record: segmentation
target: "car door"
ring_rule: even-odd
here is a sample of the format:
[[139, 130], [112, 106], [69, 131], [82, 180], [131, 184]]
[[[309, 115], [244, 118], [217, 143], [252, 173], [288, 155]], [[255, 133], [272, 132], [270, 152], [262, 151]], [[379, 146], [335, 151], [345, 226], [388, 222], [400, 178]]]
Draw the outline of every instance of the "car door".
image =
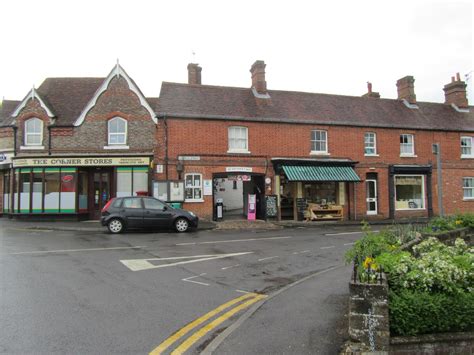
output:
[[134, 228], [143, 227], [144, 223], [143, 219], [144, 211], [142, 202], [142, 198], [138, 197], [132, 197], [128, 198], [124, 198], [122, 205], [122, 212], [125, 219], [128, 227]]
[[143, 198], [144, 206], [144, 224], [148, 227], [153, 227], [157, 228], [162, 227], [169, 227], [173, 216], [172, 211], [168, 206], [159, 200], [152, 198]]

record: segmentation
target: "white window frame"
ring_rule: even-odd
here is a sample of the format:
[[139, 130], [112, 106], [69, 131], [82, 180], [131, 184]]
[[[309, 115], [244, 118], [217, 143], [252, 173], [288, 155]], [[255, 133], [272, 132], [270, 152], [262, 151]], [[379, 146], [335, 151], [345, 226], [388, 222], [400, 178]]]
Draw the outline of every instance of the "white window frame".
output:
[[[201, 173], [186, 173], [184, 177], [185, 187], [184, 185], [185, 195], [186, 197], [186, 189], [190, 187], [193, 191], [193, 198], [191, 199], [187, 199], [185, 198], [184, 202], [204, 202], [203, 193], [203, 177]], [[199, 199], [195, 199], [194, 196], [194, 190], [196, 189], [200, 189], [201, 191], [201, 198]], [[197, 174], [200, 178], [200, 185], [198, 186], [194, 185], [194, 176], [196, 176]], [[192, 176], [191, 182], [192, 181], [193, 182], [193, 186], [186, 186], [186, 181], [188, 176]]]
[[[121, 117], [115, 117], [110, 119], [107, 123], [108, 139], [108, 146], [113, 147], [119, 146], [123, 147], [126, 146], [127, 142], [128, 134], [128, 121], [125, 119]], [[111, 131], [110, 126], [112, 122], [119, 121], [117, 120], [124, 121], [125, 123], [125, 132], [113, 133]], [[111, 138], [112, 134], [114, 136], [124, 136], [124, 141], [119, 143], [113, 143], [111, 142]]]
[[[427, 210], [426, 206], [425, 185], [425, 175], [419, 175], [397, 174], [399, 175], [394, 175], [394, 182], [393, 180], [394, 186], [394, 198], [395, 210], [398, 211], [412, 211]], [[396, 205], [397, 200], [396, 191], [396, 178], [398, 177], [421, 177], [422, 181], [422, 192], [423, 208], [397, 208]]]
[[[248, 149], [249, 148], [248, 135], [248, 127], [242, 126], [229, 126], [228, 129], [228, 153], [242, 153], [246, 154], [250, 153]], [[232, 148], [231, 146], [231, 142], [235, 140], [243, 140], [243, 138], [239, 137], [233, 137], [231, 132], [235, 132], [236, 129], [245, 131], [245, 148]]]
[[[329, 155], [328, 150], [328, 134], [327, 130], [313, 129], [311, 132], [310, 140], [311, 144], [311, 149], [310, 154], [321, 155]], [[324, 142], [325, 144], [325, 150], [314, 150], [315, 146], [317, 142]], [[313, 139], [313, 135], [317, 132], [321, 133], [324, 132], [325, 137], [324, 141], [323, 139]]]
[[[463, 181], [462, 185], [463, 191], [463, 200], [470, 201], [474, 200], [474, 177], [463, 177]], [[466, 179], [471, 179], [473, 184], [473, 186], [471, 187], [465, 187], [464, 184], [464, 180], [468, 180]], [[464, 193], [465, 193], [466, 190], [472, 190], [472, 197], [466, 197]]]
[[[474, 137], [466, 136], [461, 136], [461, 141], [460, 139], [461, 147], [461, 158], [474, 158]], [[469, 153], [471, 154], [464, 154], [462, 150], [463, 148], [463, 145], [462, 146], [463, 140], [465, 140], [469, 141], [469, 144], [466, 146], [464, 146], [465, 147], [469, 147], [471, 152]]]
[[[367, 156], [378, 156], [377, 151], [377, 136], [375, 132], [365, 132], [364, 137], [364, 155]], [[372, 153], [367, 153], [366, 150], [368, 147], [367, 148], [367, 143], [372, 143], [367, 141], [367, 135], [372, 135], [373, 137], [373, 150], [375, 151]], [[372, 148], [372, 147], [370, 147], [368, 148]]]
[[[25, 147], [41, 147], [43, 143], [43, 121], [36, 117], [34, 117], [29, 119], [24, 122], [24, 141]], [[27, 126], [28, 127], [28, 122], [40, 122], [40, 131], [39, 133], [33, 132], [28, 132]], [[32, 143], [28, 142], [28, 137], [30, 136], [39, 136], [40, 138], [40, 142], [38, 143]]]
[[[408, 156], [410, 157], [415, 156], [415, 138], [414, 134], [400, 134], [400, 139], [401, 141], [402, 137], [411, 137], [411, 143], [404, 143], [400, 142], [400, 156], [404, 157]], [[402, 146], [409, 147], [411, 144], [411, 152], [402, 152]]]

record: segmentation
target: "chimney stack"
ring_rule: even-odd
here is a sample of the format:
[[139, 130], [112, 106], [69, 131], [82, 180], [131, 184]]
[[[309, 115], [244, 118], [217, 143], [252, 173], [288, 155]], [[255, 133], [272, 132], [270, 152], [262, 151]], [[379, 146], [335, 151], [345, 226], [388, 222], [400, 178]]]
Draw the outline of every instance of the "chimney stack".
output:
[[367, 86], [368, 92], [366, 94], [362, 95], [362, 97], [371, 98], [380, 98], [380, 94], [377, 92], [373, 92], [372, 89], [372, 84], [371, 82], [367, 82]]
[[406, 77], [399, 79], [397, 82], [398, 99], [400, 100], [404, 99], [408, 101], [409, 104], [416, 104], [416, 97], [414, 89], [414, 83], [415, 79], [411, 76], [406, 76]]
[[187, 67], [188, 71], [188, 84], [197, 85], [201, 85], [201, 73], [202, 69], [199, 65], [194, 63], [190, 63]]
[[266, 66], [264, 62], [265, 61], [257, 60], [252, 66], [250, 70], [252, 79], [252, 87], [260, 94], [266, 94], [267, 90], [265, 78], [265, 68]]
[[452, 104], [456, 105], [459, 108], [468, 108], [468, 104], [466, 88], [467, 86], [465, 82], [460, 80], [460, 73], [456, 73], [456, 80], [454, 76], [453, 76], [450, 83], [444, 86], [445, 98], [445, 104], [451, 105]]

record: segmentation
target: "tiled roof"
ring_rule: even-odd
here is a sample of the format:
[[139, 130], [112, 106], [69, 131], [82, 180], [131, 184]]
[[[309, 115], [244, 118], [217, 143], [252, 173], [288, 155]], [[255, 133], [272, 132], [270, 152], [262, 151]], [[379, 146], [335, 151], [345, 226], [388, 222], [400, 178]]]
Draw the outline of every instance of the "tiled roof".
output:
[[106, 78], [47, 78], [37, 90], [37, 91], [47, 106], [51, 108], [53, 112], [57, 115], [57, 120], [56, 124], [61, 125], [72, 125], [85, 107], [96, 91]]
[[433, 103], [421, 102], [417, 103], [419, 109], [410, 109], [401, 100], [389, 99], [379, 99], [323, 94], [269, 90], [270, 100], [255, 98], [251, 89], [202, 85], [194, 85], [163, 82], [161, 89], [160, 100], [157, 112], [159, 116], [165, 114], [172, 117], [214, 119], [267, 121], [337, 125], [346, 125], [370, 127], [404, 128], [455, 131], [474, 131], [474, 107], [470, 107], [470, 113], [459, 112], [450, 106], [440, 103]]
[[10, 125], [12, 121], [11, 115], [15, 109], [21, 102], [22, 101], [8, 100], [3, 100], [2, 104], [0, 108], [0, 127]]

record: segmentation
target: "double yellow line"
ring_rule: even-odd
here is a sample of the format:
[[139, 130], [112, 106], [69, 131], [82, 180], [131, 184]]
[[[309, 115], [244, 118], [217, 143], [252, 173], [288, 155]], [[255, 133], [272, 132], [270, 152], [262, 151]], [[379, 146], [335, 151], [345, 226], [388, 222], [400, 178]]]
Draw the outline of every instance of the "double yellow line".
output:
[[161, 354], [173, 344], [179, 340], [189, 332], [220, 313], [225, 310], [235, 305], [236, 306], [204, 326], [191, 335], [174, 350], [170, 353], [173, 355], [183, 354], [187, 350], [200, 339], [212, 330], [237, 313], [244, 309], [249, 307], [253, 304], [267, 297], [268, 296], [252, 293], [248, 293], [224, 304], [211, 311], [182, 328], [164, 341], [149, 354], [152, 355], [156, 355]]

